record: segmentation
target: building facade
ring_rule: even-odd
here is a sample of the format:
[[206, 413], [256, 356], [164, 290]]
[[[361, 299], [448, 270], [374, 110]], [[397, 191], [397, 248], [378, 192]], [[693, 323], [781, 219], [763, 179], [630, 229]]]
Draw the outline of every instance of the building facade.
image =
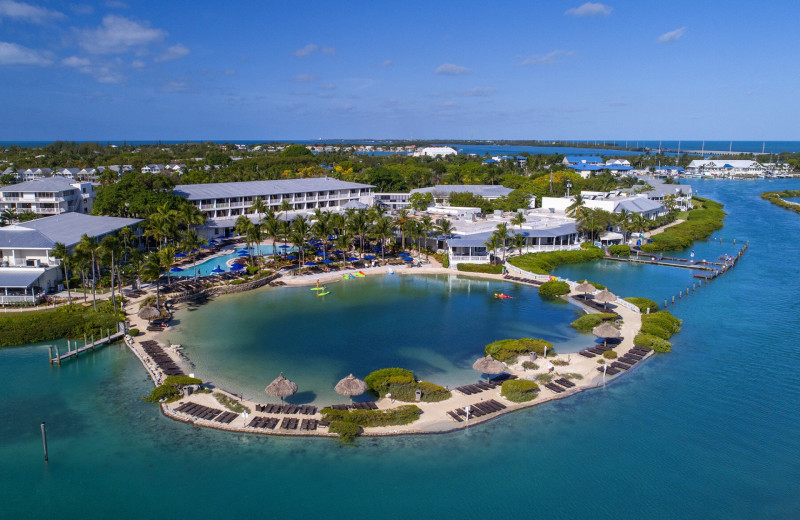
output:
[[11, 210], [20, 213], [29, 211], [41, 215], [55, 215], [70, 212], [75, 212], [87, 214], [91, 212], [95, 197], [94, 186], [89, 182], [75, 182], [60, 176], [53, 176], [21, 183], [0, 188], [0, 211]]

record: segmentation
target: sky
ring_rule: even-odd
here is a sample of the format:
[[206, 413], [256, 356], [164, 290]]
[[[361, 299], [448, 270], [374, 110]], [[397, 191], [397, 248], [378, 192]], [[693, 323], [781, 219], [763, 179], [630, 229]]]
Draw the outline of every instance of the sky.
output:
[[337, 2], [219, 2], [0, 0], [0, 140], [139, 140], [444, 139], [618, 139], [797, 140], [800, 32], [794, 27], [800, 16], [800, 1], [692, 0], [583, 2], [579, 1]]

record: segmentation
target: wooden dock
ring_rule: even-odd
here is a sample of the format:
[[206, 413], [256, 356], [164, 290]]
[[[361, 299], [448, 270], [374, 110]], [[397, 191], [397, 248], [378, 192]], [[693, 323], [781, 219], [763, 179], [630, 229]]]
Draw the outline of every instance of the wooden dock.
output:
[[111, 334], [109, 331], [107, 336], [89, 343], [84, 340], [84, 346], [78, 348], [78, 340], [75, 340], [75, 349], [70, 349], [70, 345], [68, 340], [68, 351], [65, 353], [60, 353], [57, 346], [49, 346], [49, 360], [51, 365], [56, 364], [61, 365], [62, 362], [77, 357], [86, 352], [93, 351], [98, 347], [116, 342], [124, 337], [125, 332], [121, 331]]

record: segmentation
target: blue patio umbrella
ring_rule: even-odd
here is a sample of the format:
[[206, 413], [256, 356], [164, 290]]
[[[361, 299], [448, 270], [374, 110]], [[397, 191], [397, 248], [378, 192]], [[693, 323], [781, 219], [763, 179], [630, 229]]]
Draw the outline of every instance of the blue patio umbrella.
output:
[[364, 258], [368, 260], [371, 260], [377, 258], [373, 255], [365, 255]]
[[298, 258], [296, 255], [287, 255], [286, 258], [292, 260], [294, 260]]
[[346, 260], [349, 262], [355, 262], [360, 260], [359, 258], [355, 257], [351, 257]]
[[185, 258], [187, 256], [186, 253], [180, 252], [176, 254], [173, 256], [176, 258]]
[[200, 250], [196, 248], [194, 249], [193, 250], [192, 248], [191, 253], [196, 253]]
[[170, 272], [176, 273], [177, 272], [181, 272], [184, 270], [178, 267], [172, 267], [170, 270]]
[[280, 246], [276, 246], [280, 249], [290, 249], [291, 247], [292, 246], [284, 245], [278, 245]]
[[332, 251], [333, 254], [341, 254], [344, 252], [342, 251], [337, 249], [337, 250]]
[[325, 264], [329, 264], [333, 263], [333, 260], [329, 259], [326, 258], [326, 259], [321, 260], [320, 264], [321, 263]]
[[[215, 274], [219, 274], [224, 272], [224, 271], [220, 266], [216, 266], [215, 268], [211, 270], [211, 273]], [[239, 265], [241, 264], [237, 264], [235, 265]]]
[[249, 252], [245, 250], [241, 250], [238, 254], [237, 256], [242, 257], [244, 257], [249, 256]]
[[205, 249], [209, 247], [209, 245], [206, 245], [204, 244], [200, 246], [203, 249]]
[[309, 261], [304, 264], [306, 266], [314, 266], [318, 265], [317, 263], [312, 261]]
[[400, 258], [406, 262], [412, 262], [413, 260], [413, 258], [409, 257], [405, 256], [407, 257], [402, 257]]
[[244, 269], [245, 267], [243, 264], [235, 263], [231, 266], [230, 270], [233, 271], [238, 271]]

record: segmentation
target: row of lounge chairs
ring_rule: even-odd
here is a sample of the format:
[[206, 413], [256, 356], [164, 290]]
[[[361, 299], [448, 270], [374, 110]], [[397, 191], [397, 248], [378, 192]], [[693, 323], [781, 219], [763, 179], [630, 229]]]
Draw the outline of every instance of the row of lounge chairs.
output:
[[[478, 418], [501, 411], [507, 408], [506, 406], [492, 399], [493, 400], [481, 401], [471, 405], [469, 415], [471, 417]], [[447, 415], [457, 422], [463, 422], [468, 417], [465, 408], [459, 408], [452, 411], [448, 411]]]
[[[612, 309], [615, 308], [615, 304], [604, 304], [597, 302], [593, 300], [591, 295], [578, 295], [576, 298], [581, 301], [581, 303], [598, 311], [604, 313], [614, 313]], [[617, 319], [622, 318], [617, 314]]]
[[614, 338], [613, 342], [610, 340], [606, 342], [612, 344], [605, 345], [597, 345], [584, 350], [579, 352], [579, 355], [589, 358], [593, 358], [597, 355], [602, 355], [603, 352], [612, 350], [621, 342], [622, 338]]
[[146, 354], [150, 357], [159, 369], [167, 376], [181, 376], [186, 374], [178, 367], [169, 355], [165, 353], [159, 344], [153, 340], [141, 341], [141, 345]]
[[[223, 412], [221, 410], [208, 407], [195, 403], [189, 402], [181, 405], [175, 409], [176, 411], [188, 414], [199, 419], [212, 420]], [[234, 413], [234, 417], [230, 419], [231, 421], [238, 415]]]
[[512, 276], [506, 275], [504, 279], [515, 282], [528, 284], [536, 286], [540, 286], [543, 282], [526, 278]]
[[216, 417], [215, 421], [220, 423], [229, 424], [240, 415], [238, 413], [226, 411], [222, 413], [217, 417]]
[[272, 430], [276, 427], [279, 421], [279, 418], [257, 416], [252, 419], [248, 425], [249, 427]]
[[314, 406], [308, 405], [293, 405], [287, 404], [283, 405], [273, 404], [264, 404], [266, 405], [256, 404], [256, 411], [259, 412], [279, 414], [295, 414], [312, 415], [316, 413], [318, 409]]
[[299, 425], [299, 430], [311, 431], [315, 431], [318, 426], [322, 426], [321, 421], [314, 419], [301, 419], [286, 417], [282, 419], [271, 417], [255, 416], [247, 426], [254, 428], [273, 430], [280, 424], [279, 428], [282, 430], [297, 430]]
[[510, 379], [517, 379], [517, 376], [508, 374], [503, 374], [487, 382], [479, 382], [475, 384], [458, 387], [454, 389], [466, 395], [473, 395], [488, 390], [493, 389], [501, 385], [503, 381]]
[[562, 393], [568, 389], [576, 386], [576, 384], [569, 380], [565, 378], [560, 378], [544, 385], [547, 388], [557, 393]]
[[348, 404], [344, 404], [332, 405], [325, 407], [331, 409], [343, 411], [348, 410], [369, 409], [373, 410], [377, 410], [378, 406], [373, 402], [370, 401], [366, 402], [354, 403]]
[[610, 366], [615, 369], [627, 370], [632, 366], [642, 360], [651, 350], [641, 347], [635, 347], [626, 354], [614, 361]]

